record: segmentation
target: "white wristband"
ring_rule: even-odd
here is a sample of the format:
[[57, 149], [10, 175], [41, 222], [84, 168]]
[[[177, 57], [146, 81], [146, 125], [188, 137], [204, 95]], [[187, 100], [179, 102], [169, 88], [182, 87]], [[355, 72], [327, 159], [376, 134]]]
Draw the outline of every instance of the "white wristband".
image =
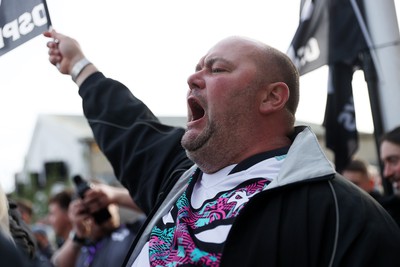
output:
[[77, 77], [78, 77], [85, 67], [92, 63], [91, 62], [85, 58], [82, 58], [82, 59], [75, 63], [73, 67], [72, 66], [71, 74], [70, 72], [73, 81], [76, 82]]

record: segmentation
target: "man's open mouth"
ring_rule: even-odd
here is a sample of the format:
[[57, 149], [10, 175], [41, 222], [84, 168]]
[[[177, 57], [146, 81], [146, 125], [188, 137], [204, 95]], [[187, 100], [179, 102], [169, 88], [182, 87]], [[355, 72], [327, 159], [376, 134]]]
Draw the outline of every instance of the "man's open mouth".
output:
[[205, 111], [204, 109], [198, 101], [194, 98], [189, 98], [188, 100], [188, 104], [190, 111], [191, 117], [190, 115], [189, 121], [195, 121], [200, 119], [205, 115]]

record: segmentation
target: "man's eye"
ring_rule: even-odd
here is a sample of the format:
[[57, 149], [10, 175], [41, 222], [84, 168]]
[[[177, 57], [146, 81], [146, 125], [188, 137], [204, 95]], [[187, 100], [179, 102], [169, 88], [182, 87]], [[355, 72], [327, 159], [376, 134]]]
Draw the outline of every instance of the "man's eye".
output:
[[216, 73], [225, 72], [225, 69], [219, 68], [212, 68], [212, 73]]
[[398, 157], [390, 157], [388, 160], [389, 163], [393, 164], [397, 164], [399, 162], [400, 158]]

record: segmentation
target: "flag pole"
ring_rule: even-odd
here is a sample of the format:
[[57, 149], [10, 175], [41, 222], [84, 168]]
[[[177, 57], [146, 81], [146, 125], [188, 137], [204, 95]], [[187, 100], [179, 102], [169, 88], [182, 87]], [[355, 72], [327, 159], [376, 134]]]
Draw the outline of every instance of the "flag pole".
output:
[[48, 25], [50, 26], [49, 29], [52, 27], [52, 24], [49, 11], [48, 8], [48, 6], [46, 0], [43, 0], [43, 4], [44, 4], [45, 11], [47, 15], [46, 14], [48, 21]]
[[388, 131], [400, 125], [400, 107], [399, 103], [400, 97], [400, 38], [394, 0], [364, 0], [364, 5], [367, 23], [372, 43], [370, 47], [371, 54], [378, 76], [378, 99], [381, 110], [383, 131]]
[[[400, 124], [400, 119], [398, 115], [400, 111], [400, 107], [398, 103], [400, 96], [400, 37], [394, 0], [382, 0], [378, 1], [370, 0], [363, 0], [366, 20], [366, 24], [357, 12], [357, 8], [353, 0], [351, 0], [354, 9], [370, 51], [370, 58], [365, 60], [364, 65], [365, 71], [365, 75], [369, 90], [369, 96], [371, 107], [374, 126], [374, 134], [379, 165], [382, 173], [383, 169], [382, 163], [380, 159], [379, 139], [382, 134], [392, 129]], [[382, 184], [384, 187], [385, 194], [390, 195], [394, 192], [391, 183], [386, 179], [382, 179]]]

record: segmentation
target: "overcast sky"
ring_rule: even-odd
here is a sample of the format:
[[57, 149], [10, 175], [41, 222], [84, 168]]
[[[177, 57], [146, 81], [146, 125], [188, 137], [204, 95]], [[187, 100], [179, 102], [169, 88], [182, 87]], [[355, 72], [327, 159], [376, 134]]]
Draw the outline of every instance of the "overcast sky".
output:
[[[124, 83], [158, 115], [167, 116], [186, 116], [186, 104], [185, 100], [187, 88], [186, 79], [193, 71], [198, 61], [214, 43], [225, 37], [232, 35], [242, 35], [258, 39], [285, 52], [298, 26], [300, 1], [288, 0], [204, 0], [200, 1], [184, 0], [171, 0], [136, 1], [116, 0], [111, 1], [99, 0], [47, 0], [49, 10], [54, 28], [58, 31], [76, 38], [80, 43], [89, 60], [107, 75]], [[12, 51], [0, 57], [0, 119], [3, 126], [0, 132], [0, 183], [7, 191], [11, 191], [14, 174], [22, 169], [24, 158], [27, 152], [38, 114], [82, 114], [81, 100], [77, 93], [77, 88], [68, 76], [61, 75], [48, 61], [46, 38], [39, 36]], [[301, 98], [297, 116], [298, 120], [315, 123], [322, 123], [326, 98], [327, 68], [322, 68], [301, 78]], [[361, 73], [356, 73], [354, 79], [357, 85], [354, 93], [359, 131], [373, 132], [366, 87]]]

